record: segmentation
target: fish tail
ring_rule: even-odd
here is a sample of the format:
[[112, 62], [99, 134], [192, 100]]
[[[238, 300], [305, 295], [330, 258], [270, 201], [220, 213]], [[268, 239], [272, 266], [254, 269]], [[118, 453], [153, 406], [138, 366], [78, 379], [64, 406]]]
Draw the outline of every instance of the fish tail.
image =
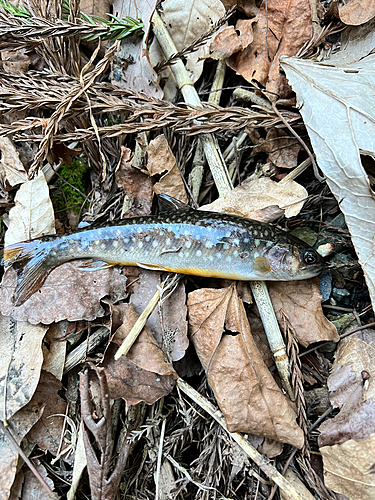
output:
[[12, 299], [15, 306], [19, 306], [23, 303], [42, 286], [51, 270], [56, 267], [56, 263], [51, 263], [48, 257], [48, 252], [43, 244], [37, 239], [32, 241], [17, 243], [4, 248], [4, 254], [3, 263], [5, 267], [12, 266], [16, 270], [17, 276], [17, 285]]

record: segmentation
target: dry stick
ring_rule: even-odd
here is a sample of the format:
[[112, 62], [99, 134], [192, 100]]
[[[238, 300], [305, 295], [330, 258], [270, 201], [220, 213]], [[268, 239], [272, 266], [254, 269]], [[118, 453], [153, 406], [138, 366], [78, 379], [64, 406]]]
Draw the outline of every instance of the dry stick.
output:
[[[269, 296], [267, 288], [264, 282], [251, 282], [252, 291], [258, 307], [271, 348], [273, 350], [275, 362], [283, 384], [291, 398], [293, 398], [293, 392], [289, 380], [288, 360], [286, 354], [285, 344], [281, 334]], [[201, 138], [205, 154], [220, 197], [224, 197], [233, 187], [230, 177], [215, 138], [212, 134], [203, 134]], [[170, 67], [178, 86], [184, 97], [186, 103], [198, 106], [202, 106], [200, 100], [195, 88], [192, 83], [189, 75], [182, 61], [178, 60]], [[177, 50], [159, 14], [155, 11], [153, 18], [153, 31], [166, 58], [177, 52]]]
[[289, 500], [307, 500], [304, 496], [295, 490], [291, 484], [278, 472], [276, 468], [272, 466], [268, 460], [262, 455], [244, 438], [242, 434], [234, 432], [234, 433], [228, 431], [224, 418], [221, 412], [216, 408], [206, 399], [181, 378], [178, 378], [177, 385], [181, 391], [187, 395], [221, 425], [230, 436], [270, 479], [274, 481], [288, 496]]

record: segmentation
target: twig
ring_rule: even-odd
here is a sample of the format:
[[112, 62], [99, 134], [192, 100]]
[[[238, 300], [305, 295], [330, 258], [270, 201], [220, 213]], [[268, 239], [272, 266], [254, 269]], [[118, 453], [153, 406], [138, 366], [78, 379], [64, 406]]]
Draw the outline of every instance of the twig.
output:
[[272, 466], [268, 460], [264, 457], [239, 433], [232, 433], [228, 431], [225, 420], [220, 411], [216, 408], [205, 398], [182, 379], [178, 377], [177, 384], [178, 387], [213, 418], [217, 421], [228, 434], [242, 449], [258, 466], [263, 472], [268, 477], [276, 483], [287, 495], [290, 500], [306, 500], [304, 496], [295, 490], [291, 484], [278, 472], [276, 468]]

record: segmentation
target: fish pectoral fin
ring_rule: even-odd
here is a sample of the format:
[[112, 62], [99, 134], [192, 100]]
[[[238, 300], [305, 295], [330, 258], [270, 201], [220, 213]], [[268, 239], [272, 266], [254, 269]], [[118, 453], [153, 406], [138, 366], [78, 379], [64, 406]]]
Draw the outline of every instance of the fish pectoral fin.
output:
[[112, 267], [117, 264], [115, 264], [106, 262], [98, 260], [92, 259], [88, 259], [77, 267], [78, 270], [87, 271], [95, 271], [104, 269]]
[[253, 270], [262, 274], [268, 274], [272, 269], [267, 258], [263, 256], [259, 256], [254, 259]]
[[169, 213], [173, 212], [177, 210], [191, 210], [192, 208], [188, 205], [175, 198], [165, 194], [161, 194], [157, 195], [159, 210], [160, 213]]
[[137, 266], [144, 269], [148, 270], [161, 271], [166, 271], [167, 269], [163, 267], [155, 265], [151, 265], [147, 264], [148, 265], [141, 263], [137, 262], [136, 265]]

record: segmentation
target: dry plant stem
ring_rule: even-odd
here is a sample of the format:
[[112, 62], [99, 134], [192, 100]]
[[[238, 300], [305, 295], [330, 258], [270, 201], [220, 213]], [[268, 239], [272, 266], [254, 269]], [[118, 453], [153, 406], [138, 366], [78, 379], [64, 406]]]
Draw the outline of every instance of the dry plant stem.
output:
[[166, 421], [165, 418], [162, 422], [159, 444], [157, 459], [157, 464], [156, 477], [155, 484], [156, 482], [155, 495], [155, 500], [159, 500], [159, 485], [161, 468], [162, 462], [163, 448], [165, 432], [166, 425]]
[[95, 349], [104, 339], [108, 338], [110, 334], [110, 330], [105, 327], [101, 327], [90, 335], [87, 343], [85, 342], [80, 344], [72, 351], [68, 354], [65, 361], [64, 370], [64, 375], [68, 372], [73, 368], [79, 364], [85, 361], [87, 355]]
[[40, 474], [18, 444], [9, 430], [8, 425], [3, 425], [5, 424], [0, 420], [0, 429], [6, 437], [11, 443], [14, 448], [18, 453], [19, 455], [27, 465], [37, 479], [45, 490], [49, 495], [53, 495], [53, 491]]
[[[264, 282], [254, 282], [250, 284], [263, 321], [265, 330], [272, 350], [273, 350], [276, 365], [279, 371], [282, 382], [289, 395], [293, 398], [293, 392], [290, 385], [289, 378], [288, 362], [284, 343], [269, 296], [267, 288]], [[220, 197], [224, 197], [233, 187], [230, 177], [215, 138], [212, 134], [204, 134], [202, 137], [203, 148]], [[178, 60], [171, 67], [172, 72], [186, 102], [197, 106], [201, 105], [199, 97], [192, 83], [188, 73], [182, 61]], [[153, 30], [166, 58], [176, 52], [176, 48], [159, 14], [155, 11], [153, 18]], [[274, 351], [272, 346], [276, 347]]]
[[284, 184], [290, 180], [293, 180], [306, 170], [312, 163], [310, 158], [308, 158], [305, 160], [288, 174], [278, 183], [283, 184]]
[[264, 457], [239, 433], [233, 433], [229, 432], [226, 426], [225, 420], [220, 411], [216, 408], [205, 398], [201, 395], [181, 378], [178, 378], [177, 383], [179, 389], [187, 395], [221, 425], [228, 433], [231, 437], [242, 449], [259, 467], [264, 473], [268, 477], [276, 483], [288, 496], [289, 500], [306, 500], [305, 497], [295, 490], [291, 484], [270, 464], [268, 460]]
[[131, 330], [119, 348], [115, 355], [115, 360], [117, 360], [122, 356], [127, 354], [135, 341], [138, 337], [144, 327], [145, 326], [149, 316], [150, 316], [157, 305], [159, 300], [161, 297], [161, 293], [159, 289], [158, 289], [153, 296], [142, 313], [139, 317]]
[[[221, 198], [233, 187], [219, 149], [213, 135], [211, 134], [204, 134], [201, 138], [205, 154]], [[183, 94], [185, 102], [197, 106], [202, 106], [198, 94], [182, 61], [179, 59], [170, 67], [178, 86]], [[159, 14], [155, 11], [153, 18], [153, 31], [161, 47], [166, 58], [177, 52], [177, 50]]]

